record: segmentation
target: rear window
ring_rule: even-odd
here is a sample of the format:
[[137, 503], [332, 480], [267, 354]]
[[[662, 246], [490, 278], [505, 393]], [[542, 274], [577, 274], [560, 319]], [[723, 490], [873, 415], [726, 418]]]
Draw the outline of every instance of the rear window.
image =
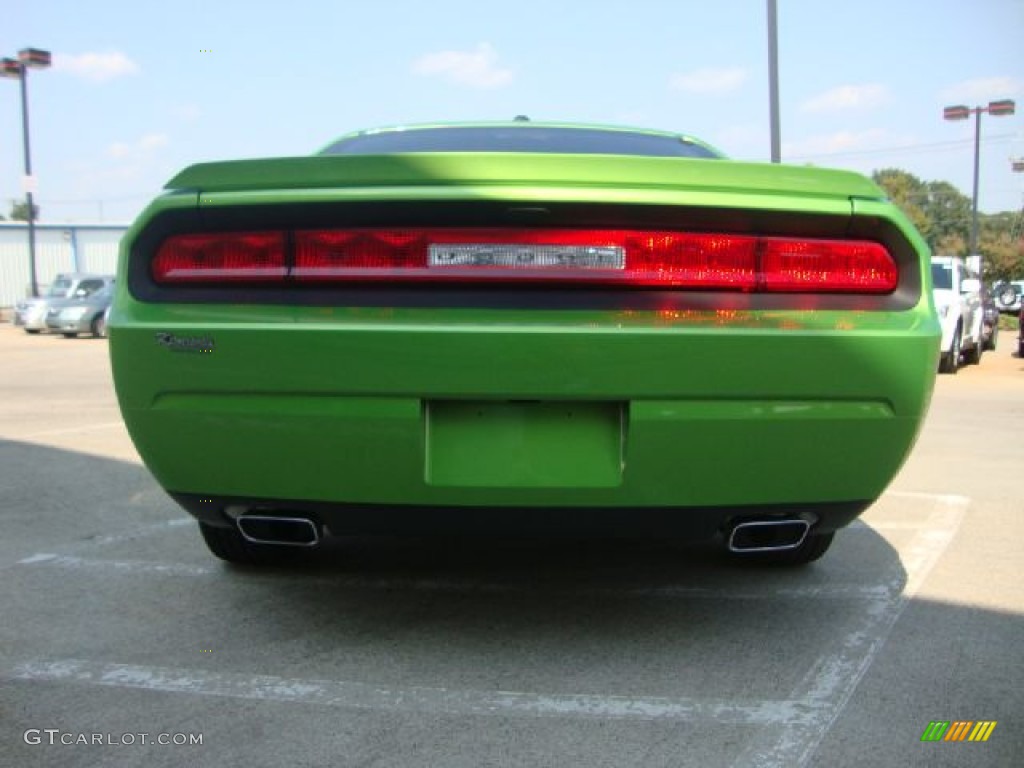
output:
[[511, 152], [577, 154], [603, 154], [666, 157], [715, 158], [720, 157], [705, 147], [687, 141], [677, 136], [597, 129], [530, 126], [459, 126], [403, 130], [392, 130], [363, 134], [339, 140], [322, 151], [323, 155], [369, 155], [414, 152]]

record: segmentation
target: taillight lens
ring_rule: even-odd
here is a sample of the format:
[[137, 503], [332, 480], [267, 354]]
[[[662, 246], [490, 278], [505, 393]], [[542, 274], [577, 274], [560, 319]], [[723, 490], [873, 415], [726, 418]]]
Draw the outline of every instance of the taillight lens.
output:
[[152, 265], [153, 278], [159, 283], [236, 282], [284, 280], [288, 274], [284, 232], [242, 232], [238, 233], [176, 235], [165, 240], [158, 250]]
[[695, 234], [664, 231], [598, 230], [413, 229], [390, 231], [363, 230], [296, 232], [294, 277], [301, 281], [404, 279], [442, 281], [468, 281], [606, 283], [671, 286], [753, 288], [755, 237]]
[[870, 242], [669, 231], [463, 228], [342, 229], [338, 230], [299, 230], [287, 237], [285, 232], [256, 232], [174, 236], [163, 242], [153, 263], [153, 277], [159, 283], [270, 281], [308, 284], [376, 281], [393, 282], [478, 282], [599, 284], [672, 287], [760, 292], [891, 293], [898, 283], [898, 269], [890, 253], [881, 244]]
[[830, 292], [853, 293], [890, 293], [896, 288], [899, 276], [897, 266], [886, 248], [876, 242], [766, 238], [760, 264], [765, 290], [769, 292]]

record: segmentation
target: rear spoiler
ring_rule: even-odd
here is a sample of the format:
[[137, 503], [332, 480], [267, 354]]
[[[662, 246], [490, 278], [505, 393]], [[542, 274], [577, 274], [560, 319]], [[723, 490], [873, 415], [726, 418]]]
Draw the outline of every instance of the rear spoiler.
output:
[[413, 153], [376, 156], [320, 156], [229, 161], [197, 164], [184, 169], [164, 186], [171, 191], [223, 192], [302, 189], [402, 187], [527, 187], [653, 190], [791, 196], [847, 200], [855, 198], [884, 200], [886, 194], [870, 180], [854, 172], [815, 168], [707, 159], [631, 157], [627, 156], [477, 153]]

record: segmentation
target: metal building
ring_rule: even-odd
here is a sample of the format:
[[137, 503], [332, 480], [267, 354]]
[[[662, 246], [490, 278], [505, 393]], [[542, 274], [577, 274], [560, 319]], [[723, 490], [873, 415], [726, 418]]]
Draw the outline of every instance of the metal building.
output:
[[[36, 222], [35, 226], [37, 281], [42, 292], [56, 274], [70, 272], [87, 272], [111, 274], [116, 272], [119, 241], [128, 228], [128, 225], [102, 224], [49, 224]], [[16, 301], [31, 294], [31, 287], [27, 226], [24, 222], [0, 221], [0, 308], [11, 308]]]

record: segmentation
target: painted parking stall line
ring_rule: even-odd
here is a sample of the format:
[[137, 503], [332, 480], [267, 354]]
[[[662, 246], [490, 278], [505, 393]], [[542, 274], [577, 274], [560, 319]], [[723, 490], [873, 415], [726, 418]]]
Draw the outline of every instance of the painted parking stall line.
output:
[[733, 763], [733, 768], [792, 768], [806, 765], [850, 700], [860, 682], [882, 649], [892, 629], [958, 531], [970, 501], [963, 496], [914, 494], [903, 494], [904, 497], [933, 501], [931, 513], [902, 554], [907, 580], [901, 591], [895, 583], [891, 595], [868, 603], [863, 620], [840, 641], [838, 648], [822, 656], [792, 693], [791, 699], [808, 703], [810, 716], [806, 722], [793, 722], [772, 741], [753, 744]]
[[473, 690], [436, 687], [392, 687], [356, 682], [249, 675], [167, 667], [101, 663], [75, 659], [18, 663], [6, 671], [7, 679], [43, 682], [61, 682], [162, 692], [350, 708], [456, 715], [695, 721], [767, 726], [780, 722], [803, 722], [813, 716], [805, 705], [791, 701], [765, 701], [739, 702], [708, 699]]
[[[587, 597], [632, 599], [639, 598], [711, 600], [716, 601], [761, 601], [769, 599], [796, 600], [871, 600], [886, 599], [899, 590], [898, 586], [833, 583], [806, 587], [691, 587], [678, 585], [648, 586], [545, 586], [545, 595], [552, 596]], [[323, 576], [309, 573], [265, 575], [258, 573], [246, 574], [246, 582], [267, 581], [305, 585], [329, 585], [342, 588], [389, 591], [508, 595], [531, 593], [537, 589], [533, 584], [471, 581], [459, 578], [379, 577], [352, 575]], [[75, 571], [107, 572], [113, 575], [167, 575], [201, 577], [221, 577], [226, 568], [220, 564], [200, 565], [133, 560], [117, 560], [48, 553], [40, 553], [18, 561], [17, 565]]]
[[[893, 493], [886, 495], [902, 507], [907, 502], [918, 503], [916, 522], [890, 518], [886, 509], [869, 516], [861, 530], [913, 532], [908, 542], [898, 546], [903, 568], [892, 568], [864, 584], [835, 583], [806, 586], [693, 587], [672, 585], [555, 587], [559, 594], [723, 600], [851, 599], [852, 624], [811, 662], [805, 675], [785, 697], [753, 700], [529, 691], [493, 691], [422, 686], [409, 687], [340, 680], [325, 680], [228, 673], [199, 669], [122, 664], [83, 659], [41, 659], [9, 661], [0, 665], [4, 678], [23, 681], [141, 689], [170, 693], [403, 712], [439, 713], [475, 716], [654, 720], [770, 727], [772, 739], [753, 739], [732, 765], [736, 768], [777, 768], [806, 765], [851, 698], [858, 685], [883, 648], [892, 629], [958, 531], [970, 501], [961, 496]], [[218, 564], [196, 565], [87, 557], [41, 552], [17, 563], [21, 568], [53, 568], [106, 574], [148, 575], [154, 578], [221, 578], [226, 570]], [[249, 575], [245, 578], [307, 583], [325, 582], [356, 588], [467, 592], [512, 592], [535, 588], [520, 584], [480, 583], [457, 579], [300, 574]], [[89, 555], [137, 536], [171, 532], [191, 519], [167, 521], [123, 536], [100, 537], [90, 542]]]

